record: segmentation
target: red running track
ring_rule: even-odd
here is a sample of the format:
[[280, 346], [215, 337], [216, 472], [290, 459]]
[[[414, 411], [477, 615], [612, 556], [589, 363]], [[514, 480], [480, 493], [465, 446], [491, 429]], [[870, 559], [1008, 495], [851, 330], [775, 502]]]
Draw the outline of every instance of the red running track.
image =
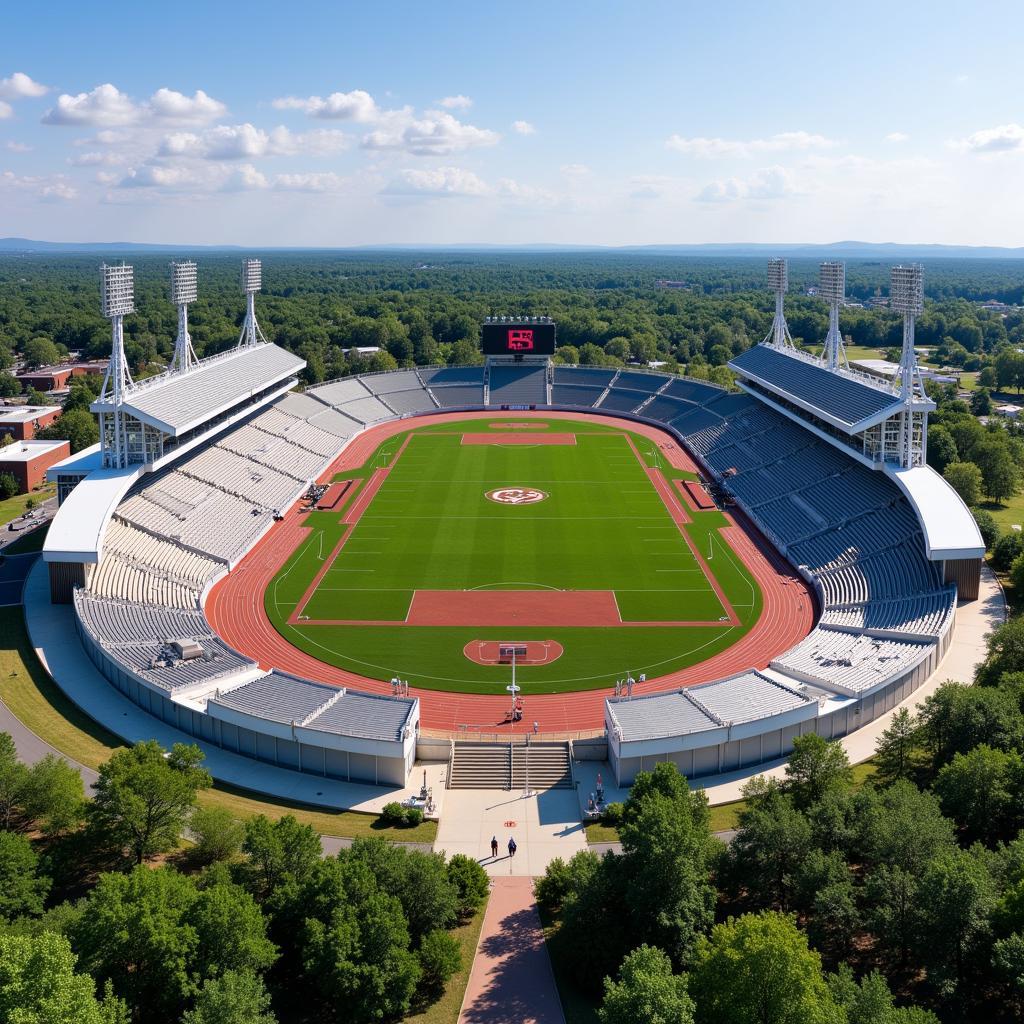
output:
[[[263, 669], [275, 668], [317, 681], [390, 695], [390, 682], [372, 679], [327, 664], [289, 644], [275, 629], [264, 609], [264, 593], [280, 568], [307, 533], [297, 502], [230, 574], [212, 588], [204, 609], [214, 630], [234, 648], [258, 661]], [[742, 514], [725, 514], [731, 525], [722, 529], [723, 536], [746, 565], [762, 589], [763, 611], [756, 625], [732, 647], [696, 665], [649, 681], [633, 692], [652, 693], [715, 680], [753, 668], [761, 668], [805, 637], [814, 625], [814, 599], [803, 581]], [[541, 732], [549, 735], [602, 731], [604, 724], [604, 700], [614, 694], [612, 688], [528, 696], [524, 721], [511, 726], [503, 721], [509, 703], [506, 696], [452, 693], [413, 687], [411, 693], [421, 699], [421, 729], [434, 733], [457, 733], [462, 725], [497, 731], [530, 731], [535, 720]], [[319, 478], [323, 483], [338, 473], [361, 466], [384, 440], [415, 426], [482, 418], [501, 420], [501, 413], [445, 413], [413, 420], [391, 421], [359, 435]], [[591, 418], [645, 436], [657, 444], [663, 457], [675, 468], [697, 472], [694, 462], [666, 433], [650, 425], [609, 417], [589, 417], [584, 413], [536, 412], [537, 418], [575, 420]], [[521, 422], [527, 414], [521, 411], [505, 415]]]

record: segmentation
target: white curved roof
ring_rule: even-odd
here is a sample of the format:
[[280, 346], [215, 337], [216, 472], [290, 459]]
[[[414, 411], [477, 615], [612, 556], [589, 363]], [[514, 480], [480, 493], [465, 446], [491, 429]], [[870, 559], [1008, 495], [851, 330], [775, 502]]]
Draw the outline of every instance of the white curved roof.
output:
[[886, 465], [885, 470], [897, 483], [913, 507], [922, 527], [928, 558], [935, 560], [980, 558], [984, 556], [985, 548], [975, 519], [957, 492], [933, 469], [927, 466], [902, 469]]

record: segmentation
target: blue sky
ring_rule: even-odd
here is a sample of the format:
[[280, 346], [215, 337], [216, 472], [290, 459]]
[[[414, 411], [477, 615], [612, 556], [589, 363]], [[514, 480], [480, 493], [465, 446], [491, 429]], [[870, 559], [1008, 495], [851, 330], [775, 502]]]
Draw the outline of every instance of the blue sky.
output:
[[1023, 245], [1024, 65], [1013, 55], [1024, 28], [1024, 5], [1017, 3], [857, 3], [830, 8], [819, 3], [548, 2], [228, 3], [108, 3], [8, 6], [0, 39], [0, 233], [58, 240], [124, 240], [202, 244], [331, 245], [542, 242], [610, 245], [705, 241], [824, 242], [845, 239]]

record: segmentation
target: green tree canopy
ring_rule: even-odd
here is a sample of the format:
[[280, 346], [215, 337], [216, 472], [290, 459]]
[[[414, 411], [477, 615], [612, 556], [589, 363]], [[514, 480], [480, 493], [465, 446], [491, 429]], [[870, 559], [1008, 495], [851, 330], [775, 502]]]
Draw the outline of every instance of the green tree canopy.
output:
[[622, 963], [617, 980], [604, 978], [604, 998], [598, 1013], [599, 1024], [691, 1024], [694, 1018], [694, 1005], [688, 994], [685, 977], [673, 974], [671, 960], [659, 948], [643, 945], [631, 952]]

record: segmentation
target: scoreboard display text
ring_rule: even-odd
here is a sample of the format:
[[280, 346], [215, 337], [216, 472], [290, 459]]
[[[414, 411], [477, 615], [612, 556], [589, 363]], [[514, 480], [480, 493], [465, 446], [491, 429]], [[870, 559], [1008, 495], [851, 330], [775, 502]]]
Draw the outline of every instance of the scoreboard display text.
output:
[[488, 323], [482, 325], [482, 350], [484, 355], [553, 355], [555, 351], [555, 323]]

